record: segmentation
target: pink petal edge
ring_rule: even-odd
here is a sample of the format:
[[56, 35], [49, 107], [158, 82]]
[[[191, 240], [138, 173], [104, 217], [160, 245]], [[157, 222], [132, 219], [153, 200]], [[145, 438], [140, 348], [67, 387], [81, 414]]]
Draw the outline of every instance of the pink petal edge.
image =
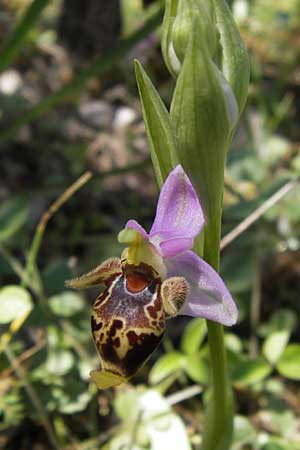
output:
[[184, 276], [189, 283], [190, 287], [190, 293], [187, 301], [180, 312], [181, 315], [189, 315], [195, 317], [202, 317], [228, 326], [232, 326], [236, 323], [238, 316], [238, 311], [235, 303], [228, 289], [221, 278], [213, 268], [191, 250], [166, 261], [168, 272], [167, 276]]
[[137, 221], [133, 220], [129, 220], [126, 224], [125, 228], [132, 228], [136, 230], [138, 232], [147, 240], [149, 240], [149, 236], [147, 232], [144, 229]]

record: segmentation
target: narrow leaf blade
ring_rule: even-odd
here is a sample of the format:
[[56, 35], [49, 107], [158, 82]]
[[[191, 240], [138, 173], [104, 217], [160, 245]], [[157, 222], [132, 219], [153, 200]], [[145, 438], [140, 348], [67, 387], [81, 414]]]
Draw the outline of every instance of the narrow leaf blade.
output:
[[148, 138], [150, 144], [152, 160], [159, 185], [161, 185], [168, 174], [176, 164], [176, 147], [175, 138], [168, 112], [146, 72], [138, 61], [135, 61], [135, 67], [136, 77], [143, 111], [143, 115]]

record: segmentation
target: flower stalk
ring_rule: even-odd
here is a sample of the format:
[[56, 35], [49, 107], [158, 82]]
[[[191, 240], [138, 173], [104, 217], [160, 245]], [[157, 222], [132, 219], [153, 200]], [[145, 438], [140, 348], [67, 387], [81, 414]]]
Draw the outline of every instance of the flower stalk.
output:
[[[233, 419], [234, 415], [233, 402], [233, 394], [228, 373], [228, 366], [224, 338], [224, 329], [222, 325], [211, 321], [207, 321], [208, 344], [209, 344], [212, 381], [211, 399], [206, 414], [206, 418], [203, 437], [203, 450], [228, 450], [231, 444], [233, 433]], [[219, 271], [220, 251], [220, 241], [212, 239], [206, 239], [204, 247], [204, 259], [211, 264], [217, 272]], [[209, 236], [209, 230], [206, 231], [206, 238]], [[206, 244], [208, 243], [215, 242], [212, 246]]]
[[[167, 68], [176, 81], [175, 89], [171, 103], [170, 114], [164, 114], [164, 119], [156, 122], [161, 105], [158, 106], [158, 95], [150, 81], [143, 72], [143, 77], [136, 76], [143, 107], [143, 113], [148, 137], [156, 133], [158, 139], [150, 139], [153, 160], [169, 162], [159, 170], [156, 163], [155, 171], [160, 185], [165, 178], [165, 170], [171, 164], [174, 168], [174, 160], [180, 163], [189, 177], [203, 207], [206, 223], [200, 238], [195, 239], [194, 249], [215, 271], [219, 272], [221, 223], [223, 205], [224, 171], [227, 153], [239, 118], [246, 102], [249, 79], [249, 62], [247, 53], [229, 8], [225, 0], [166, 0], [165, 12], [162, 30], [162, 52]], [[207, 320], [212, 379], [211, 397], [205, 419], [202, 450], [228, 450], [231, 444], [233, 429], [233, 398], [229, 379], [222, 321]], [[162, 130], [168, 130], [168, 139], [163, 138], [166, 133]], [[168, 143], [164, 148], [160, 143], [164, 140]], [[148, 100], [143, 93], [146, 89], [148, 93]]]

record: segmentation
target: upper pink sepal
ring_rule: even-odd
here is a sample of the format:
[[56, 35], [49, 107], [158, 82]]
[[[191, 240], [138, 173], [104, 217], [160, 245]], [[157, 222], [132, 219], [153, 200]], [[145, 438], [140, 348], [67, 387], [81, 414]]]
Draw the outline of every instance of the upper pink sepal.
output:
[[196, 193], [188, 177], [183, 170], [182, 166], [178, 165], [168, 176], [161, 190], [158, 202], [156, 214], [152, 227], [149, 234], [151, 242], [155, 243], [159, 242], [161, 248], [161, 252], [164, 257], [168, 258], [192, 248], [194, 238], [198, 235], [205, 223], [203, 212]]

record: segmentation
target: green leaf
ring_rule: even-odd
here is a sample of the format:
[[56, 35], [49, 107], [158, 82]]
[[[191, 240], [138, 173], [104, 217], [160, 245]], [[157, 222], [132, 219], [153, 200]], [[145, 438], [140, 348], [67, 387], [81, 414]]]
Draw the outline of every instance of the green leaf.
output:
[[243, 359], [237, 360], [231, 369], [231, 377], [234, 383], [241, 386], [246, 386], [254, 384], [264, 379], [271, 373], [272, 369], [271, 366], [262, 358], [260, 357], [254, 360], [247, 359]]
[[280, 444], [276, 442], [269, 442], [263, 446], [262, 449], [263, 450], [287, 450], [287, 447]]
[[76, 292], [70, 291], [66, 291], [54, 296], [49, 299], [49, 305], [52, 311], [56, 314], [60, 316], [66, 317], [70, 317], [75, 314], [83, 310], [85, 306], [84, 300], [80, 294]]
[[261, 450], [296, 450], [300, 447], [298, 447], [299, 443], [294, 444], [293, 446], [292, 443], [277, 437], [271, 437], [266, 444], [261, 447]]
[[300, 380], [300, 344], [289, 344], [284, 351], [279, 360], [276, 367], [280, 374], [288, 378], [295, 380]]
[[0, 290], [0, 323], [3, 324], [9, 323], [15, 319], [19, 318], [27, 314], [32, 308], [32, 302], [31, 297], [28, 291], [20, 286], [15, 285], [11, 285], [5, 287]]
[[0, 432], [4, 431], [12, 427], [20, 424], [24, 418], [26, 414], [25, 407], [25, 403], [22, 402], [22, 395], [20, 387], [15, 383], [10, 389], [1, 393], [0, 400], [0, 413], [1, 417], [0, 428]]
[[243, 450], [245, 445], [250, 444], [256, 444], [256, 436], [257, 434], [255, 429], [251, 423], [246, 417], [240, 416], [236, 416], [234, 419], [234, 435], [231, 450]]
[[209, 371], [207, 362], [205, 358], [199, 354], [192, 354], [188, 356], [185, 358], [184, 370], [191, 379], [197, 383], [204, 384], [205, 386], [208, 382], [209, 378]]
[[60, 376], [64, 375], [69, 372], [72, 368], [74, 364], [74, 357], [72, 353], [73, 352], [57, 349], [51, 350], [46, 362], [46, 368], [49, 373]]
[[66, 384], [62, 390], [60, 387], [53, 387], [52, 392], [52, 396], [56, 401], [58, 405], [58, 409], [61, 413], [66, 414], [74, 414], [85, 410], [88, 404], [91, 399], [91, 395], [84, 384], [80, 382], [75, 381], [71, 381]]
[[272, 409], [269, 413], [269, 420], [271, 427], [276, 434], [278, 434], [287, 439], [291, 438], [296, 435], [297, 429], [297, 420], [293, 412], [289, 410], [272, 411]]
[[235, 334], [233, 333], [226, 333], [225, 336], [225, 342], [226, 348], [230, 350], [231, 352], [240, 354], [242, 351], [243, 346], [242, 343], [241, 339]]
[[287, 310], [282, 309], [273, 314], [269, 324], [266, 326], [264, 331], [269, 333], [263, 345], [263, 353], [267, 360], [274, 366], [278, 360], [289, 342], [290, 336], [296, 324], [296, 316], [293, 311]]
[[27, 219], [28, 210], [24, 200], [18, 198], [14, 198], [4, 203], [0, 208], [0, 242], [6, 241], [10, 238], [23, 226]]
[[265, 341], [263, 345], [262, 351], [265, 358], [271, 363], [269, 364], [275, 365], [278, 360], [286, 347], [289, 341], [290, 335], [290, 331], [286, 330], [281, 330], [283, 331], [278, 331], [271, 334]]
[[181, 370], [185, 362], [185, 356], [178, 352], [171, 352], [161, 357], [152, 368], [149, 375], [149, 380], [151, 384], [156, 384], [163, 380], [163, 379], [177, 371]]
[[296, 325], [297, 317], [294, 311], [287, 309], [278, 309], [272, 316], [269, 322], [261, 326], [259, 330], [259, 336], [266, 337], [271, 334], [279, 331], [286, 330], [292, 332]]
[[52, 260], [45, 268], [42, 273], [42, 281], [46, 291], [51, 295], [60, 294], [61, 291], [64, 285], [64, 281], [71, 278], [72, 274], [69, 267], [67, 258], [57, 258], [59, 259]]
[[204, 319], [200, 318], [195, 319], [191, 320], [185, 329], [181, 341], [181, 349], [183, 353], [188, 354], [192, 354], [198, 351], [205, 337], [207, 332], [206, 323]]
[[152, 160], [158, 182], [160, 187], [169, 173], [176, 164], [176, 151], [175, 134], [172, 128], [168, 111], [163, 103], [150, 79], [139, 62], [135, 60], [135, 71], [142, 107], [144, 120], [148, 138], [150, 144]]

